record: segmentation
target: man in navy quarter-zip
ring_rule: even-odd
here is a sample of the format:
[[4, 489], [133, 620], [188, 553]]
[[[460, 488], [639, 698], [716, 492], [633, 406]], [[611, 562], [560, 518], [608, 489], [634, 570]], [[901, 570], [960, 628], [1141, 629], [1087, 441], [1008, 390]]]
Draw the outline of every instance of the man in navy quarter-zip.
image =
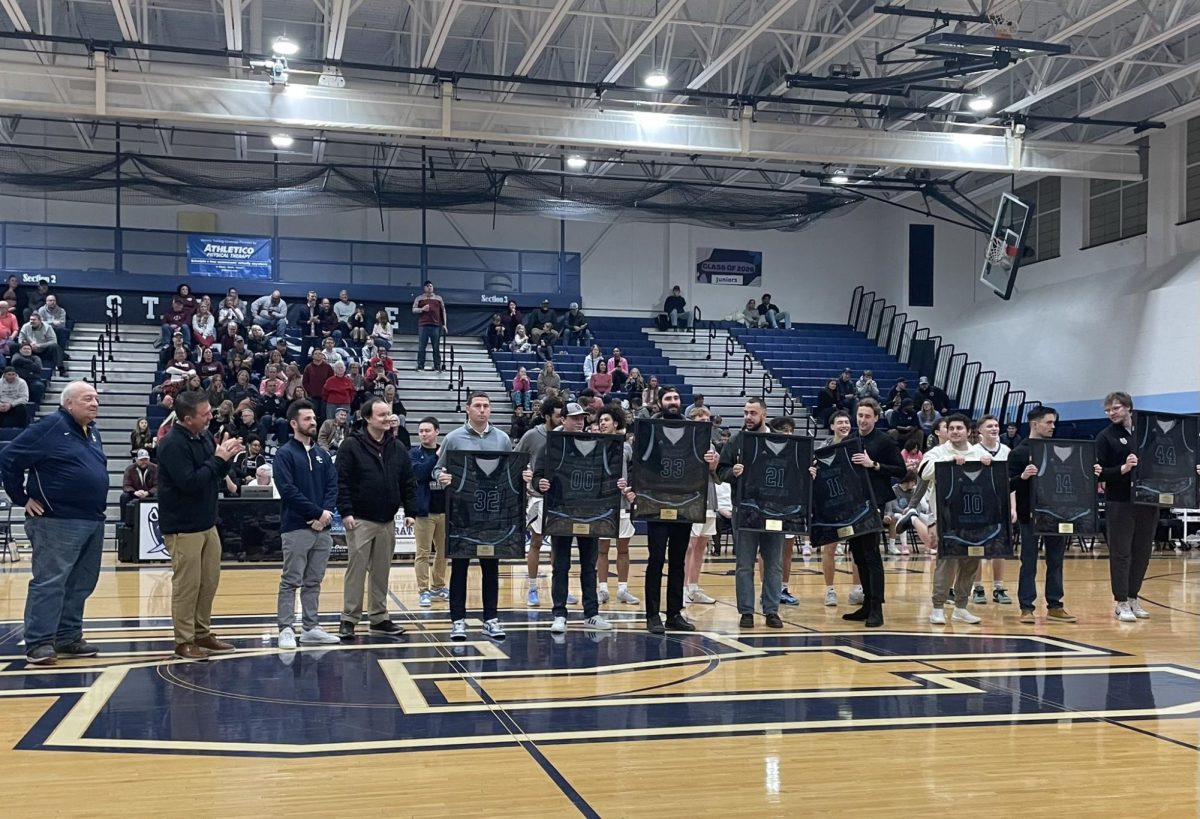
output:
[[340, 640], [319, 627], [319, 598], [332, 544], [329, 528], [337, 501], [337, 475], [331, 455], [314, 442], [317, 429], [315, 409], [308, 401], [300, 400], [289, 405], [287, 419], [294, 435], [277, 450], [273, 462], [274, 479], [281, 499], [281, 531], [283, 566], [277, 602], [278, 644], [281, 649], [296, 649], [297, 640], [293, 630], [295, 591], [300, 588], [303, 630], [298, 640], [302, 644], [336, 644]]
[[94, 424], [99, 405], [96, 390], [89, 384], [79, 381], [68, 384], [61, 393], [61, 407], [24, 431], [4, 449], [0, 459], [4, 488], [14, 504], [25, 506], [25, 525], [32, 547], [32, 576], [27, 596], [24, 619], [27, 662], [52, 666], [59, 658], [95, 657], [99, 650], [82, 638], [84, 604], [95, 588], [99, 576], [109, 482], [106, 456]]

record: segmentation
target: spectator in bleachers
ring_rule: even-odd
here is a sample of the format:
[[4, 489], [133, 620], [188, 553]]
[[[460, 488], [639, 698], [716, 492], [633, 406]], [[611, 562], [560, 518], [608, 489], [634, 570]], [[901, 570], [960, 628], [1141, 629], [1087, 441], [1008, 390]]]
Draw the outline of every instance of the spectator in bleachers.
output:
[[350, 412], [343, 408], [339, 408], [334, 412], [333, 416], [322, 424], [318, 433], [318, 445], [332, 453], [336, 452], [341, 445], [349, 431], [348, 422]]
[[175, 348], [173, 360], [164, 369], [165, 374], [169, 377], [172, 382], [178, 382], [186, 380], [187, 376], [197, 371], [194, 363], [190, 358], [187, 351], [182, 348]]
[[927, 435], [931, 434], [936, 423], [943, 415], [934, 408], [932, 401], [927, 398], [922, 401], [920, 410], [917, 415], [918, 424], [923, 434]]
[[231, 323], [236, 324], [239, 328], [243, 328], [247, 325], [245, 303], [240, 300], [235, 289], [231, 288], [218, 307], [217, 318], [218, 324], [223, 327]]
[[251, 361], [249, 357], [242, 353], [234, 353], [226, 366], [226, 372], [236, 374], [240, 370], [244, 370], [248, 371], [252, 382], [256, 380], [255, 375], [251, 368]]
[[347, 376], [351, 381], [357, 394], [362, 393], [364, 381], [362, 363], [352, 359], [349, 365]]
[[319, 302], [317, 294], [313, 289], [307, 292], [305, 302], [293, 306], [289, 309], [287, 317], [289, 327], [296, 328], [301, 337], [301, 359], [307, 359], [312, 347], [319, 346], [320, 336], [319, 327], [321, 323]]
[[441, 358], [440, 340], [443, 335], [448, 333], [448, 317], [445, 303], [441, 296], [435, 293], [433, 281], [426, 281], [423, 285], [423, 292], [414, 299], [412, 312], [418, 316], [418, 344], [416, 368], [419, 371], [424, 369], [427, 347], [432, 344], [433, 369], [440, 372], [443, 368]]
[[[693, 396], [693, 401], [691, 405], [685, 409], [684, 414], [686, 418], [693, 409], [707, 409], [705, 402], [705, 395], [696, 392]], [[711, 421], [711, 414], [710, 412], [709, 420]]]
[[375, 322], [371, 335], [373, 343], [373, 347], [382, 350], [390, 350], [392, 344], [393, 332], [393, 328], [386, 310], [381, 310], [376, 314]]
[[187, 313], [189, 321], [198, 309], [199, 302], [190, 290], [190, 286], [186, 283], [182, 283], [177, 286], [176, 295], [172, 298], [178, 298], [182, 304], [185, 312]]
[[242, 328], [235, 322], [226, 322], [223, 326], [214, 347], [218, 348], [222, 357], [225, 358], [233, 348], [237, 339], [242, 337]]
[[19, 278], [15, 275], [10, 275], [6, 280], [3, 293], [0, 297], [8, 303], [10, 310], [18, 321], [25, 315], [24, 311], [28, 305], [28, 298], [26, 293], [20, 286]]
[[41, 359], [33, 350], [33, 345], [25, 341], [17, 344], [17, 351], [8, 364], [14, 367], [21, 378], [25, 381], [29, 388], [31, 400], [35, 405], [40, 403], [45, 391], [45, 384], [43, 380], [43, 363]]
[[873, 377], [873, 371], [865, 369], [855, 385], [855, 393], [858, 400], [866, 398], [871, 398], [875, 400], [880, 400], [880, 393], [878, 385]]
[[136, 420], [134, 429], [130, 435], [130, 460], [137, 460], [137, 454], [139, 450], [145, 449], [152, 458], [155, 452], [155, 439], [151, 431], [146, 416]]
[[223, 373], [214, 373], [209, 379], [207, 388], [205, 392], [211, 407], [217, 407], [226, 400], [227, 396], [225, 383]]
[[646, 389], [646, 383], [638, 367], [631, 367], [630, 371], [623, 390], [627, 397], [631, 398], [634, 395], [640, 395]]
[[792, 325], [791, 320], [790, 313], [786, 311], [781, 311], [778, 306], [772, 303], [770, 294], [764, 293], [757, 308], [759, 314], [765, 322], [767, 326], [777, 329], [782, 322], [784, 328], [790, 330]]
[[267, 465], [262, 440], [256, 435], [248, 432], [243, 439], [245, 446], [243, 451], [234, 456], [225, 478], [225, 490], [227, 496], [236, 496], [240, 494], [240, 488], [245, 485], [256, 482], [259, 474], [259, 469]]
[[175, 295], [172, 299], [170, 306], [163, 314], [162, 319], [160, 340], [156, 347], [160, 349], [167, 346], [176, 332], [182, 333], [184, 343], [190, 346], [192, 329], [189, 315], [179, 297]]
[[256, 412], [252, 407], [247, 405], [235, 411], [234, 417], [229, 429], [232, 438], [241, 438], [249, 451], [250, 438], [258, 438], [261, 427]]
[[544, 299], [539, 308], [531, 312], [525, 319], [525, 326], [531, 338], [534, 338], [534, 330], [543, 326], [548, 322], [552, 327], [557, 324], [558, 320], [557, 314], [550, 306], [549, 300]]
[[332, 366], [339, 361], [348, 366], [351, 357], [350, 352], [341, 345], [341, 339], [336, 339], [328, 337], [323, 340], [322, 350], [328, 363]]
[[836, 379], [830, 378], [826, 383], [825, 387], [818, 393], [815, 410], [815, 416], [820, 426], [824, 427], [828, 426], [828, 422], [831, 415], [841, 407], [841, 396]]
[[484, 338], [486, 347], [489, 352], [493, 352], [503, 350], [506, 342], [505, 335], [505, 330], [501, 321], [502, 316], [498, 313], [493, 315]]
[[949, 441], [948, 419], [944, 417], [934, 424], [933, 432], [925, 438], [924, 447], [926, 451]]
[[346, 337], [350, 339], [349, 343], [356, 347], [360, 347], [366, 341], [369, 336], [369, 331], [367, 326], [364, 307], [361, 305], [357, 305], [355, 310], [347, 321], [345, 331]]
[[614, 387], [613, 376], [609, 373], [607, 363], [602, 360], [597, 364], [597, 368], [591, 377], [588, 382], [588, 387], [599, 397], [606, 400], [608, 395], [613, 391]]
[[948, 415], [950, 411], [950, 402], [947, 394], [940, 388], [932, 384], [927, 377], [922, 376], [919, 380], [919, 384], [917, 392], [917, 399], [929, 399], [934, 407], [941, 415]]
[[916, 471], [923, 457], [921, 445], [923, 436], [919, 435], [910, 434], [902, 438], [903, 444], [901, 455], [908, 470], [908, 477], [915, 479], [916, 475]]
[[319, 321], [317, 326], [320, 342], [323, 346], [326, 339], [331, 339], [336, 347], [340, 347], [343, 342], [344, 336], [339, 326], [339, 322], [336, 315], [333, 311], [331, 301], [327, 298], [321, 298], [318, 310], [318, 317]]
[[0, 300], [0, 356], [8, 357], [14, 352], [13, 347], [19, 334], [20, 326], [15, 316], [12, 312], [6, 300]]
[[510, 344], [511, 351], [515, 353], [526, 353], [530, 351], [531, 347], [531, 343], [523, 324], [517, 324], [514, 337]]
[[899, 405], [887, 413], [886, 421], [888, 425], [888, 432], [897, 442], [902, 441], [915, 434], [919, 437], [923, 437], [920, 428], [920, 422], [916, 408], [911, 399], [897, 399]]
[[282, 298], [279, 290], [275, 290], [270, 294], [256, 299], [251, 306], [251, 320], [253, 324], [262, 327], [266, 333], [280, 336], [286, 335], [287, 327], [287, 304]]
[[514, 339], [517, 327], [523, 325], [523, 316], [516, 302], [510, 299], [507, 304], [501, 316], [501, 322], [505, 331], [505, 339], [506, 343], [511, 343]]
[[265, 414], [270, 414], [282, 418], [287, 401], [286, 389], [288, 384], [276, 365], [268, 364], [258, 387], [261, 405]]
[[514, 409], [510, 421], [509, 437], [513, 440], [519, 441], [524, 434], [530, 427], [531, 415], [521, 403], [515, 403]]
[[388, 386], [395, 387], [398, 383], [394, 372], [390, 372], [384, 367], [382, 363], [377, 361], [369, 370], [369, 389], [371, 395], [382, 396]]
[[203, 387], [202, 380], [198, 373], [193, 372], [184, 379], [184, 390], [190, 391], [203, 392]]
[[840, 406], [844, 409], [854, 418], [857, 405], [856, 386], [850, 369], [846, 367], [839, 376], [837, 386], [841, 397]]
[[907, 383], [906, 378], [902, 376], [898, 378], [895, 384], [889, 392], [886, 403], [890, 406], [898, 406], [895, 402], [897, 398], [904, 399], [909, 398]]
[[592, 339], [592, 334], [589, 328], [587, 317], [580, 309], [578, 303], [572, 302], [566, 315], [563, 320], [564, 342], [567, 346], [576, 346], [586, 344]]
[[535, 328], [534, 333], [536, 346], [535, 351], [538, 356], [544, 361], [551, 361], [555, 354], [554, 346], [559, 337], [558, 333], [548, 322], [539, 330]]
[[557, 396], [561, 388], [561, 378], [555, 370], [554, 365], [552, 361], [546, 361], [543, 366], [537, 380], [537, 391], [540, 399]]
[[220, 404], [212, 405], [216, 407], [212, 412], [212, 416], [207, 429], [218, 441], [231, 429], [235, 414], [234, 406], [231, 400], [223, 400]]
[[130, 513], [130, 504], [143, 499], [155, 497], [157, 492], [157, 466], [151, 462], [149, 449], [139, 448], [134, 454], [134, 462], [124, 470], [122, 485], [122, 494], [119, 500], [120, 516], [125, 525], [132, 527], [134, 522]]
[[251, 382], [249, 369], [244, 368], [235, 370], [235, 383], [227, 389], [228, 399], [233, 402], [235, 408], [248, 398], [256, 404], [259, 393]]
[[663, 309], [667, 316], [668, 325], [671, 329], [678, 330], [686, 328], [692, 329], [694, 321], [694, 312], [686, 309], [686, 302], [681, 293], [681, 288], [677, 285], [672, 288], [671, 295], [665, 300]]
[[309, 399], [316, 409], [318, 418], [325, 419], [324, 384], [334, 373], [333, 369], [325, 360], [324, 355], [319, 349], [312, 352], [311, 361], [303, 370], [302, 385]]
[[369, 365], [372, 370], [378, 365], [382, 366], [384, 370], [388, 373], [394, 372], [394, 360], [390, 358], [389, 349], [381, 347], [377, 351], [376, 355], [369, 359]]
[[[244, 343], [244, 348], [246, 352], [249, 365], [253, 372], [260, 374], [264, 372], [266, 363], [270, 360], [271, 355], [279, 346], [272, 346], [261, 327], [252, 326]], [[286, 352], [286, 341], [281, 349]]]
[[[272, 362], [286, 366], [286, 364], [295, 362], [295, 357], [288, 347], [285, 339], [280, 338], [276, 340], [266, 360], [268, 364]], [[278, 359], [275, 358], [275, 354], [278, 354]]]
[[656, 412], [658, 407], [659, 382], [657, 376], [652, 375], [647, 383], [646, 389], [643, 391], [642, 400], [642, 405]]
[[[234, 341], [231, 347], [224, 351], [223, 355], [228, 369], [234, 369], [245, 366], [244, 367], [253, 371], [253, 355], [246, 345], [246, 341], [243, 337], [239, 336]], [[234, 365], [235, 359], [240, 360], [240, 364]]]
[[532, 384], [529, 378], [525, 367], [521, 366], [514, 378], [512, 384], [512, 398], [514, 406], [519, 407], [523, 407], [525, 411], [529, 411], [531, 407], [531, 400]]
[[652, 417], [652, 410], [643, 404], [643, 399], [641, 395], [631, 396], [629, 403], [630, 404], [628, 412], [629, 420], [631, 421], [637, 418], [648, 418]]
[[613, 382], [613, 389], [616, 391], [623, 391], [630, 372], [630, 365], [628, 359], [624, 358], [620, 347], [614, 347], [610, 358], [607, 363], [608, 372], [611, 374]]
[[759, 328], [765, 326], [765, 320], [759, 313], [755, 299], [749, 299], [737, 320], [749, 328]]
[[589, 387], [579, 392], [576, 398], [577, 402], [588, 412], [589, 416], [588, 422], [590, 423], [595, 417], [603, 406], [604, 402], [597, 394], [594, 390]]
[[38, 280], [35, 290], [31, 292], [28, 296], [25, 309], [21, 316], [26, 321], [42, 307], [45, 303], [46, 298], [50, 293], [50, 283], [48, 279], [43, 278]]
[[323, 393], [326, 404], [326, 416], [331, 417], [340, 409], [344, 409], [349, 413], [356, 396], [356, 389], [352, 380], [348, 377], [345, 363], [339, 359], [332, 365], [333, 375], [328, 378], [324, 384]]
[[29, 421], [27, 410], [27, 405], [29, 401], [29, 389], [27, 384], [19, 377], [15, 368], [9, 366], [4, 368], [3, 374], [0, 378], [0, 428], [23, 428], [27, 426]]
[[1010, 423], [1006, 425], [1006, 431], [1004, 435], [1000, 436], [1000, 441], [1011, 449], [1013, 449], [1025, 439], [1019, 435], [1019, 429], [1018, 424]]
[[287, 383], [286, 394], [289, 402], [295, 400], [295, 390], [302, 386], [302, 374], [297, 363], [293, 362], [288, 362], [283, 369], [283, 374]]
[[192, 327], [191, 331], [193, 343], [203, 349], [209, 349], [216, 341], [217, 335], [216, 321], [205, 302], [201, 302], [192, 318]]
[[58, 304], [57, 297], [53, 294], [48, 294], [42, 307], [38, 309], [38, 314], [42, 319], [43, 323], [49, 326], [54, 330], [59, 346], [65, 349], [67, 332], [67, 313], [64, 307]]
[[214, 355], [212, 347], [205, 347], [201, 353], [199, 362], [196, 366], [196, 370], [202, 378], [209, 379], [215, 375], [224, 375], [225, 369], [224, 364], [218, 359]]
[[588, 354], [583, 361], [583, 376], [586, 382], [596, 371], [597, 364], [604, 360], [602, 351], [598, 344], [592, 344]]
[[358, 310], [358, 304], [350, 298], [347, 290], [343, 289], [339, 292], [337, 301], [332, 304], [332, 311], [336, 319], [336, 326], [343, 338], [350, 338], [352, 329], [350, 323], [351, 319]]
[[172, 409], [160, 424], [156, 432], [156, 440], [161, 442], [172, 429], [177, 418], [175, 411]]

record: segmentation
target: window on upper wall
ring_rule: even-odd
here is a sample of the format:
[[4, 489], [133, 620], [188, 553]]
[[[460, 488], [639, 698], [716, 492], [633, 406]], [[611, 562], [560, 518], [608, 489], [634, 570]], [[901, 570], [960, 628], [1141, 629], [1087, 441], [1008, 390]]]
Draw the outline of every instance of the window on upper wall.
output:
[[[1090, 247], [1143, 234], [1147, 231], [1148, 180], [1137, 181], [1089, 180], [1088, 227], [1085, 246]], [[1144, 139], [1136, 143], [1142, 153], [1142, 167], [1146, 168], [1149, 148], [1148, 141]]]
[[1034, 204], [1034, 214], [1025, 243], [1033, 250], [1033, 256], [1025, 259], [1024, 265], [1058, 257], [1060, 253], [1061, 181], [1059, 177], [1047, 177], [1016, 189], [1013, 194], [1023, 201]]
[[1188, 120], [1186, 139], [1186, 162], [1184, 221], [1200, 219], [1200, 117]]

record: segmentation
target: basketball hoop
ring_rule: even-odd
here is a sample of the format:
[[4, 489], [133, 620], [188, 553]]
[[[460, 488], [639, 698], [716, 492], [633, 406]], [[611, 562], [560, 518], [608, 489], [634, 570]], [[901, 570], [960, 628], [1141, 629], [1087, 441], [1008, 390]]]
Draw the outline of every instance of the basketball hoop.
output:
[[989, 17], [993, 30], [993, 35], [998, 38], [1013, 39], [1017, 24], [1015, 20], [1010, 20], [999, 14], [991, 14]]
[[993, 236], [990, 240], [986, 252], [986, 258], [989, 263], [993, 265], [999, 265], [1009, 263], [1009, 257], [1016, 254], [1009, 252], [1009, 247], [1005, 241], [999, 237]]

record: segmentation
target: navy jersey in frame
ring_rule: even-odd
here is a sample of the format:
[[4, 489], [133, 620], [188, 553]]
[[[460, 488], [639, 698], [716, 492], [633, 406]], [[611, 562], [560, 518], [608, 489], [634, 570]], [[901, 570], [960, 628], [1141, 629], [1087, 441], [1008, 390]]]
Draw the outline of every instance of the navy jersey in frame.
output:
[[637, 496], [631, 515], [632, 519], [700, 523], [705, 522], [710, 469], [704, 458], [711, 446], [712, 424], [704, 422], [660, 418], [650, 419], [638, 418], [635, 424], [634, 454], [631, 472], [631, 483]]
[[812, 462], [813, 441], [810, 437], [773, 433], [755, 433], [743, 431], [739, 434], [741, 441], [741, 462], [744, 470], [736, 483], [735, 526], [740, 529], [794, 534], [806, 532], [811, 507], [812, 481], [809, 469]]
[[815, 450], [814, 457], [816, 476], [812, 484], [812, 500], [811, 541], [814, 546], [827, 544], [869, 533], [883, 531], [883, 522], [869, 481], [865, 480], [861, 468], [852, 463], [853, 455], [862, 452], [861, 440], [854, 438]]
[[1133, 501], [1139, 504], [1169, 507], [1195, 508], [1200, 505], [1200, 500], [1197, 496], [1197, 448], [1198, 422], [1197, 416], [1180, 415], [1139, 411], [1136, 415], [1135, 438], [1138, 463], [1133, 472]]
[[453, 450], [447, 453], [445, 468], [453, 479], [447, 490], [447, 555], [451, 558], [490, 558], [517, 559], [525, 556], [525, 485], [522, 475], [528, 463], [528, 454], [519, 452]]
[[550, 489], [544, 494], [542, 530], [544, 535], [617, 538], [619, 530], [619, 511], [621, 499], [617, 483], [622, 476], [624, 465], [624, 436], [554, 431], [548, 435], [543, 465], [539, 470], [550, 481]]
[[1082, 535], [1087, 536], [1099, 534], [1097, 495], [1097, 483], [1094, 471], [1096, 461], [1095, 442], [1086, 440], [1030, 439], [1031, 463], [1038, 467], [1038, 473], [1031, 479], [1030, 496], [1033, 526], [1037, 535]]
[[1010, 519], [1010, 507], [1006, 464], [997, 461], [987, 465], [974, 461], [962, 464], [945, 461], [935, 463], [935, 476], [939, 559], [960, 557], [1013, 558]]

